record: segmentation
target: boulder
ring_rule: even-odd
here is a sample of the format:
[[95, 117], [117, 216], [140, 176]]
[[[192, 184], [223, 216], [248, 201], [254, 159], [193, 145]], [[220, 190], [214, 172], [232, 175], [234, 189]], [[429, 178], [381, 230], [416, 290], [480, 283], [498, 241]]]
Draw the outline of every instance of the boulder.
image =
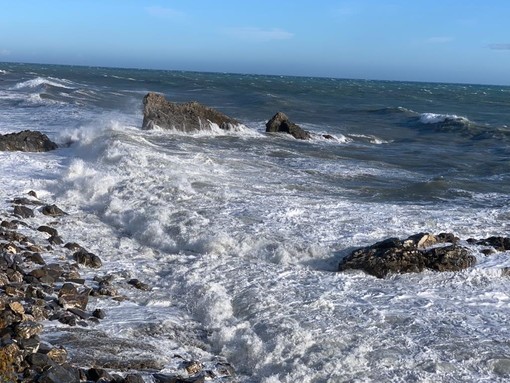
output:
[[66, 215], [68, 213], [66, 213], [57, 206], [53, 204], [54, 205], [48, 205], [44, 206], [41, 210], [42, 214], [53, 217]]
[[293, 136], [294, 138], [306, 140], [311, 138], [311, 134], [307, 131], [303, 129], [296, 124], [290, 121], [286, 115], [281, 112], [277, 112], [266, 124], [266, 132], [282, 132], [287, 133]]
[[102, 266], [102, 262], [100, 258], [98, 256], [83, 249], [81, 249], [76, 252], [73, 255], [74, 260], [79, 264], [81, 264], [87, 267], [96, 268], [98, 268]]
[[410, 237], [405, 240], [401, 240], [397, 238], [390, 238], [370, 246], [357, 249], [343, 259], [339, 265], [339, 271], [344, 271], [350, 269], [359, 269], [377, 277], [382, 278], [391, 273], [401, 273], [420, 272], [426, 269], [438, 271], [458, 271], [473, 266], [476, 262], [476, 258], [469, 253], [467, 249], [449, 241], [455, 240], [454, 235], [442, 234], [435, 236], [424, 232]]
[[149, 93], [143, 98], [144, 111], [142, 129], [154, 129], [156, 126], [163, 129], [173, 129], [184, 132], [191, 132], [207, 130], [211, 130], [213, 123], [223, 130], [234, 130], [237, 126], [241, 125], [238, 121], [197, 102], [191, 102], [180, 104], [170, 102], [165, 99], [163, 95], [153, 93]]
[[58, 148], [58, 145], [50, 140], [45, 134], [35, 131], [26, 130], [21, 132], [2, 135], [0, 135], [0, 151], [14, 151], [37, 152], [43, 152], [53, 150]]

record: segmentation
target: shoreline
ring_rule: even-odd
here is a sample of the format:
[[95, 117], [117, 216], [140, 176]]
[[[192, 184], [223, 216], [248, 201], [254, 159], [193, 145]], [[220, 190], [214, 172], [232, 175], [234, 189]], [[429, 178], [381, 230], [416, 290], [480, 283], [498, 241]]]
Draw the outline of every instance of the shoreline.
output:
[[[151, 289], [149, 285], [125, 273], [124, 279], [103, 269], [101, 258], [75, 242], [65, 242], [58, 232], [59, 223], [64, 219], [73, 218], [54, 205], [48, 205], [38, 199], [35, 192], [30, 191], [28, 195], [11, 200], [12, 213], [0, 213], [0, 246], [1, 254], [0, 289], [3, 293], [0, 302], [2, 314], [0, 324], [0, 377], [8, 381], [31, 382], [87, 381], [94, 382], [136, 383], [150, 381], [200, 382], [207, 378], [228, 381], [235, 375], [233, 367], [224, 360], [218, 359], [213, 369], [207, 361], [191, 359], [176, 354], [173, 361], [165, 360], [151, 343], [141, 343], [136, 340], [105, 333], [98, 325], [103, 321], [108, 321], [108, 309], [100, 308], [130, 300], [122, 293], [129, 289], [136, 289], [142, 294], [148, 294]], [[136, 310], [136, 303], [131, 310]], [[125, 354], [126, 349], [131, 356]]]

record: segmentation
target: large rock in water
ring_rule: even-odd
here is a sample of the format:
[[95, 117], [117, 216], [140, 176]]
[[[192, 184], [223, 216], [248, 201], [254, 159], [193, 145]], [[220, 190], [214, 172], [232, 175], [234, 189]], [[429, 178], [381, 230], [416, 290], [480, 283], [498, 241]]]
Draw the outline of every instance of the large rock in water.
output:
[[53, 150], [58, 148], [58, 145], [50, 140], [46, 135], [40, 132], [27, 130], [17, 133], [15, 133], [0, 135], [0, 151], [13, 151], [36, 152], [43, 152]]
[[223, 130], [232, 130], [241, 125], [238, 121], [223, 114], [215, 110], [205, 106], [197, 102], [192, 102], [180, 104], [170, 102], [165, 99], [163, 95], [153, 93], [149, 93], [143, 98], [144, 112], [142, 129], [152, 129], [157, 126], [163, 129], [173, 129], [184, 132], [191, 132], [203, 130], [211, 130], [213, 123]]
[[391, 273], [401, 273], [420, 272], [426, 269], [438, 271], [458, 271], [473, 266], [476, 262], [476, 258], [469, 253], [467, 249], [456, 244], [457, 240], [452, 234], [440, 234], [436, 236], [424, 233], [415, 235], [403, 240], [392, 238], [379, 242], [373, 245], [355, 250], [340, 262], [339, 271], [344, 271], [350, 269], [359, 269], [377, 277], [382, 278]]
[[301, 139], [306, 140], [311, 138], [311, 134], [307, 131], [303, 129], [296, 124], [290, 121], [288, 117], [282, 112], [277, 112], [266, 124], [266, 132], [282, 132], [290, 134], [297, 139]]

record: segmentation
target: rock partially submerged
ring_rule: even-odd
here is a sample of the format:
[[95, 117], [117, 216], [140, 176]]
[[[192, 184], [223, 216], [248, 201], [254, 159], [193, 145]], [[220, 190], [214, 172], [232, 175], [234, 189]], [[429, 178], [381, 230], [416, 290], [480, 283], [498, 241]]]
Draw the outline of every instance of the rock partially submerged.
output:
[[57, 149], [58, 145], [50, 140], [46, 135], [36, 131], [25, 130], [21, 132], [2, 135], [0, 135], [0, 151], [13, 151], [36, 152], [44, 152]]
[[184, 132], [194, 132], [212, 129], [213, 124], [224, 130], [233, 130], [241, 124], [236, 120], [225, 115], [213, 109], [196, 102], [191, 102], [180, 104], [170, 102], [165, 99], [164, 96], [156, 93], [149, 93], [143, 98], [144, 114], [142, 129], [154, 129], [156, 126], [163, 129], [173, 129]]
[[307, 140], [311, 138], [311, 134], [296, 124], [290, 121], [288, 116], [281, 112], [277, 112], [266, 124], [266, 132], [280, 132], [287, 133], [291, 135], [297, 139]]
[[339, 271], [344, 271], [350, 269], [359, 269], [377, 277], [382, 278], [391, 273], [403, 273], [420, 272], [426, 269], [437, 271], [458, 271], [473, 266], [476, 262], [476, 258], [469, 253], [468, 249], [457, 244], [458, 240], [451, 234], [444, 233], [437, 235], [422, 233], [410, 237], [404, 240], [396, 238], [390, 238], [370, 246], [361, 248], [354, 251], [342, 260], [339, 266]]

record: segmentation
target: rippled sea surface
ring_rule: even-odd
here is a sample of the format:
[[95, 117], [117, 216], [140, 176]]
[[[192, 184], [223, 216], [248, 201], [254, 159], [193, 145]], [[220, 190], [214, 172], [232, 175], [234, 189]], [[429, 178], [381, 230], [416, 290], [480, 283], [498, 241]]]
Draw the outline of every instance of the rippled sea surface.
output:
[[[487, 257], [473, 249], [479, 261], [474, 268], [461, 272], [411, 274], [378, 279], [360, 272], [336, 273], [338, 262], [349, 250], [395, 236], [404, 237], [420, 232], [451, 232], [464, 239], [510, 234], [510, 87], [392, 82], [13, 64], [0, 64], [0, 134], [28, 129], [40, 130], [63, 147], [46, 154], [0, 153], [1, 209], [8, 212], [8, 199], [33, 189], [71, 213], [58, 230], [101, 256], [108, 270], [148, 281], [154, 289], [150, 295], [129, 292], [129, 303], [110, 302], [110, 319], [97, 326], [117, 336], [152, 342], [162, 357], [185, 351], [198, 358], [225, 358], [236, 367], [240, 382], [502, 382], [510, 377], [510, 281], [500, 270], [510, 266], [509, 252]], [[142, 97], [149, 91], [161, 92], [172, 102], [199, 101], [241, 121], [245, 125], [236, 132], [215, 131], [187, 134], [166, 130], [142, 131]], [[265, 122], [279, 111], [315, 135], [311, 141], [300, 141], [280, 134], [265, 134]]]

